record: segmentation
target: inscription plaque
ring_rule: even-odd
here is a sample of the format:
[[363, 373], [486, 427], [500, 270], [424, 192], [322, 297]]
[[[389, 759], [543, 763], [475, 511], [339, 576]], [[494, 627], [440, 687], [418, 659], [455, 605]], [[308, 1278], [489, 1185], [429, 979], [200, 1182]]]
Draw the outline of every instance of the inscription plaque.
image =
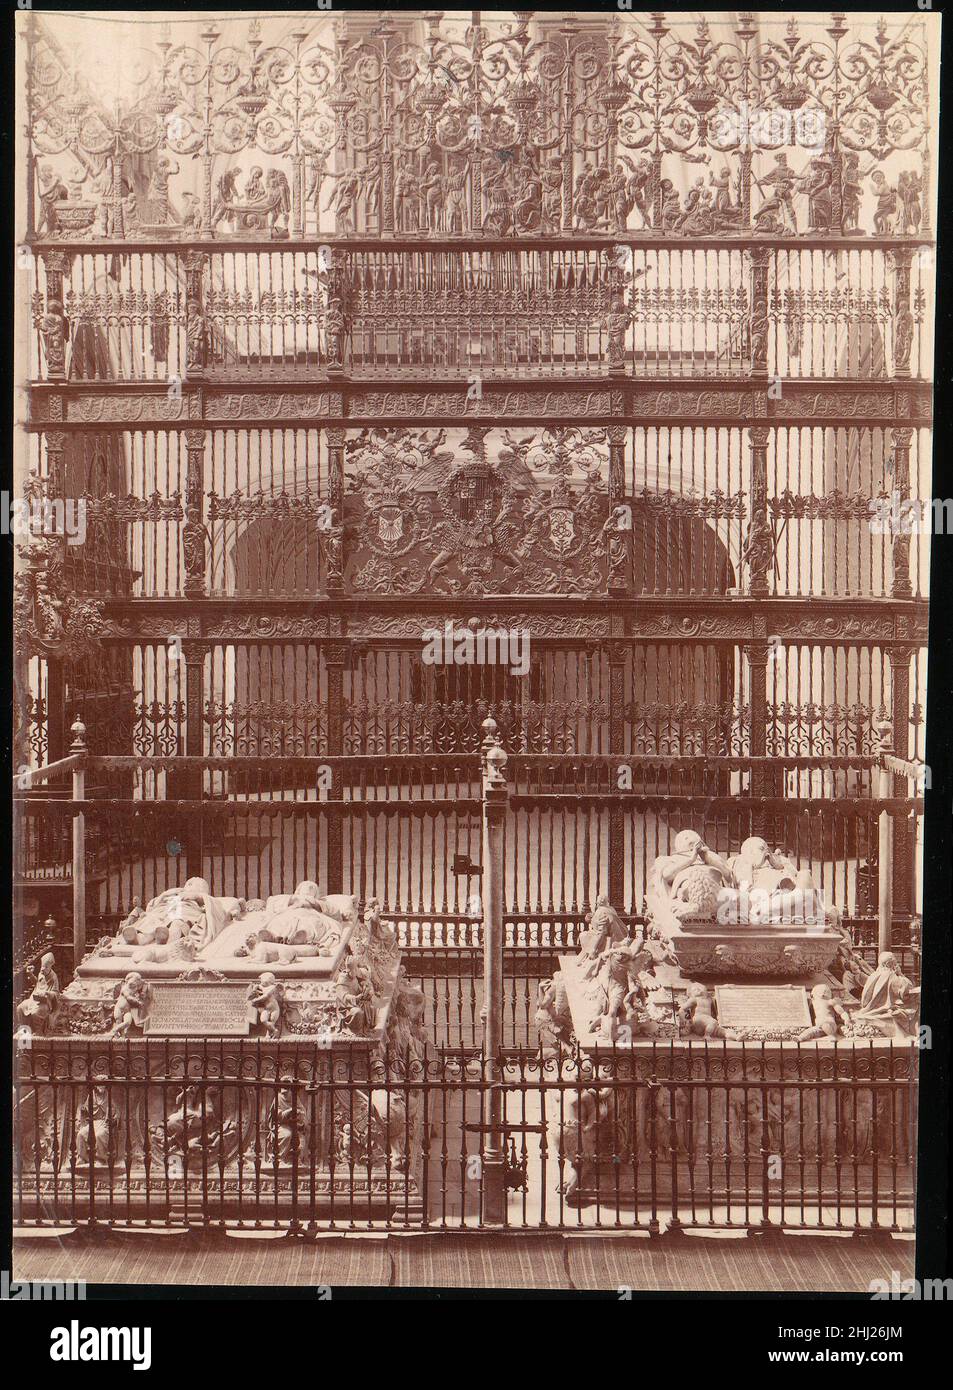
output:
[[715, 990], [718, 1019], [723, 1027], [741, 1026], [775, 1028], [806, 1028], [812, 1024], [806, 989], [802, 986], [717, 986]]
[[152, 985], [152, 1000], [145, 1031], [151, 1034], [170, 1036], [198, 1036], [207, 1035], [242, 1036], [248, 1034], [250, 1023], [245, 986], [226, 983], [195, 983], [165, 984], [157, 983]]

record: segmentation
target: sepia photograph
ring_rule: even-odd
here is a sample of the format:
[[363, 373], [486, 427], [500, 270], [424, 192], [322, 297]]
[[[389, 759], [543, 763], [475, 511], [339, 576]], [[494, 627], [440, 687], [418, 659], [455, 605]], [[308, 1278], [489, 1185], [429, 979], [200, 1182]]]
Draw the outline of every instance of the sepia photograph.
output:
[[[110, 1330], [85, 1300], [279, 1289], [316, 1301], [356, 1291], [443, 1296], [852, 1295], [861, 1301], [953, 1298], [953, 1281], [916, 1261], [920, 1148], [946, 1131], [948, 1102], [917, 1112], [920, 1065], [948, 1044], [948, 979], [950, 864], [929, 836], [950, 833], [949, 777], [928, 749], [948, 741], [949, 682], [928, 680], [930, 570], [953, 522], [932, 434], [942, 18], [927, 2], [892, 11], [651, 11], [620, 2], [570, 10], [261, 9], [86, 10], [25, 4], [10, 21], [12, 427], [3, 517], [12, 558], [12, 1257], [3, 1298], [53, 1300], [52, 1362], [122, 1360], [146, 1370], [145, 1302]], [[811, 1360], [903, 1360], [844, 1337]]]

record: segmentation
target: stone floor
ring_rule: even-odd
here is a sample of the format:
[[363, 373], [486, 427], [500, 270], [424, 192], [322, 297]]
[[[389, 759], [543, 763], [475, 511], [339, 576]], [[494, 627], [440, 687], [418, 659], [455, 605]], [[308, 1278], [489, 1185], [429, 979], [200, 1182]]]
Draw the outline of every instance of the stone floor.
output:
[[217, 1234], [115, 1234], [93, 1237], [78, 1233], [20, 1238], [15, 1242], [13, 1276], [17, 1279], [85, 1279], [88, 1286], [152, 1284], [173, 1285], [416, 1288], [562, 1289], [608, 1291], [815, 1292], [868, 1293], [870, 1280], [912, 1276], [914, 1244], [911, 1238], [793, 1235], [715, 1237], [707, 1234], [650, 1237], [546, 1234], [334, 1235], [311, 1241]]

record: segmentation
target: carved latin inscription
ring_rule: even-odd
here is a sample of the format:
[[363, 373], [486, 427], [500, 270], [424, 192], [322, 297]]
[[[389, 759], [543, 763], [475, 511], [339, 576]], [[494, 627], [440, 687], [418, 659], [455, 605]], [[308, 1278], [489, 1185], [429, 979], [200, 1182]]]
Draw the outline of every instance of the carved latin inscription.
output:
[[148, 1033], [170, 1036], [245, 1036], [249, 1030], [248, 1009], [243, 984], [211, 983], [154, 984], [153, 1001], [147, 1029]]
[[802, 987], [738, 986], [720, 986], [715, 989], [718, 1018], [722, 1027], [789, 1028], [810, 1026], [811, 1020], [806, 989]]

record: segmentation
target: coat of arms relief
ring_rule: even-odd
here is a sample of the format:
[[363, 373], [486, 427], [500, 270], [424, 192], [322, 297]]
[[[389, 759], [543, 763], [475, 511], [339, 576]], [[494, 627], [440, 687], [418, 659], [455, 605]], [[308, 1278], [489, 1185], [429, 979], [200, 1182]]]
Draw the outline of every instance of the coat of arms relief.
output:
[[520, 437], [510, 431], [473, 429], [452, 442], [446, 430], [365, 429], [348, 443], [346, 520], [354, 551], [348, 585], [356, 592], [409, 594], [425, 591], [455, 595], [490, 593], [593, 593], [606, 587], [602, 537], [610, 505], [603, 480], [607, 472], [608, 442], [605, 430], [569, 428], [535, 431]]

